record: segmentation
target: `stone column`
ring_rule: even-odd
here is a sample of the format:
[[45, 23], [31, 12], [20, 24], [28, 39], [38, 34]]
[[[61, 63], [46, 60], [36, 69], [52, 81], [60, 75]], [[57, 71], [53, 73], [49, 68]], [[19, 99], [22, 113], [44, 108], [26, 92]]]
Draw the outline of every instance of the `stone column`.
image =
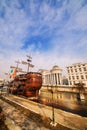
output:
[[53, 85], [53, 74], [51, 74], [51, 85]]
[[58, 72], [58, 76], [59, 86], [60, 84], [60, 77]]

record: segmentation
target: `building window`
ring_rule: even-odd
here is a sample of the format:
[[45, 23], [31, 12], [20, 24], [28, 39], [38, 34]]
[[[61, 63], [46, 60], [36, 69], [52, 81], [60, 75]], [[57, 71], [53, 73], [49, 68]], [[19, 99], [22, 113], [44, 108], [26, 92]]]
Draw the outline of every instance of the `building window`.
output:
[[69, 69], [68, 72], [69, 74]]
[[75, 72], [77, 72], [77, 69], [75, 69]]
[[77, 79], [79, 79], [79, 76], [76, 76]]
[[86, 78], [87, 80], [87, 76], [86, 74]]
[[81, 79], [84, 79], [84, 77], [85, 76], [81, 75]]
[[85, 64], [82, 65], [85, 66]]
[[71, 69], [71, 72], [73, 72], [73, 69]]
[[75, 81], [73, 81], [73, 85], [75, 85]]
[[79, 68], [79, 71], [81, 71], [81, 68]]
[[71, 77], [69, 75], [69, 80], [71, 80]]
[[72, 82], [70, 80], [70, 85], [72, 85]]
[[72, 77], [73, 81], [75, 79], [73, 75]]
[[84, 71], [86, 71], [86, 67], [84, 67]]

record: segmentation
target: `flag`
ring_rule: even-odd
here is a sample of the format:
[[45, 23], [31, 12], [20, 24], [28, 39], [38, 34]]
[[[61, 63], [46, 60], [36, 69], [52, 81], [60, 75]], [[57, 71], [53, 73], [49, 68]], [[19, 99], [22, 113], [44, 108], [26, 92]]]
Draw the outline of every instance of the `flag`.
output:
[[17, 70], [16, 72], [16, 68], [13, 69], [11, 69], [10, 72], [10, 78], [15, 78]]

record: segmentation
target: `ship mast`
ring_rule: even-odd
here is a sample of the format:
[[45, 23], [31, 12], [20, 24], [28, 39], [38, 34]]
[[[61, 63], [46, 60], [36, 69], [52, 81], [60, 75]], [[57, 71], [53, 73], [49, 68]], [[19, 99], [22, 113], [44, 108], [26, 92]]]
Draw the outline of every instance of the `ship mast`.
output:
[[22, 68], [19, 68], [19, 64], [22, 63], [18, 60], [19, 61], [14, 61], [17, 63], [16, 67], [14, 66], [10, 66], [10, 68], [18, 70], [16, 71], [18, 72], [22, 71]]
[[[27, 72], [28, 73], [29, 72], [29, 68], [32, 67], [33, 67], [35, 66], [30, 63], [31, 61], [32, 63], [32, 57], [27, 55], [27, 61], [18, 61], [20, 60], [16, 61], [15, 61], [17, 65], [16, 64], [16, 68], [15, 66], [10, 66], [11, 69], [16, 69], [17, 72], [26, 73]], [[28, 66], [27, 71], [23, 71], [22, 68], [19, 68], [19, 64], [27, 65]]]
[[35, 66], [29, 63], [32, 62], [32, 57], [27, 55], [28, 59], [27, 57], [27, 61], [22, 61], [21, 63], [25, 65], [28, 65], [27, 72], [29, 72], [29, 69], [30, 67], [34, 67]]

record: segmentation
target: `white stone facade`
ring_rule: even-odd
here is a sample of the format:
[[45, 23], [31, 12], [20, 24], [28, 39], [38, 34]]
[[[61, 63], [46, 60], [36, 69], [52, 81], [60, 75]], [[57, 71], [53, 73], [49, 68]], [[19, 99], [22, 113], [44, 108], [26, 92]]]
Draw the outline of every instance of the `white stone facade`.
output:
[[54, 67], [50, 70], [40, 70], [38, 71], [42, 73], [43, 81], [43, 85], [50, 85], [48, 86], [52, 85], [53, 86], [62, 85], [62, 69], [61, 69], [57, 66], [52, 66]]
[[72, 65], [67, 67], [68, 77], [69, 85], [75, 85], [75, 84], [80, 82], [84, 83], [87, 88], [87, 63], [77, 63]]

